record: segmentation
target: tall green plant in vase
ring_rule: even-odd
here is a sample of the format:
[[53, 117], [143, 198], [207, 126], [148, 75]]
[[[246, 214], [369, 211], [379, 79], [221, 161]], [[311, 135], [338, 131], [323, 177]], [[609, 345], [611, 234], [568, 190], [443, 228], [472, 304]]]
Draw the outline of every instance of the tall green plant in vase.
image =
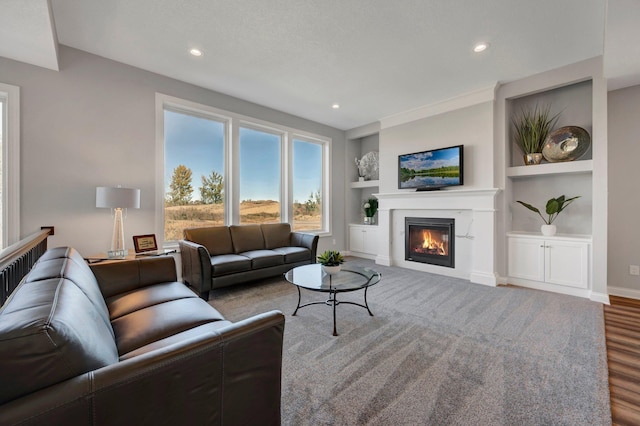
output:
[[551, 116], [550, 109], [550, 105], [540, 109], [537, 104], [533, 109], [522, 109], [519, 115], [513, 116], [512, 121], [515, 128], [514, 141], [523, 152], [525, 165], [540, 164], [542, 157], [542, 149], [548, 135], [556, 124], [559, 117], [559, 113]]

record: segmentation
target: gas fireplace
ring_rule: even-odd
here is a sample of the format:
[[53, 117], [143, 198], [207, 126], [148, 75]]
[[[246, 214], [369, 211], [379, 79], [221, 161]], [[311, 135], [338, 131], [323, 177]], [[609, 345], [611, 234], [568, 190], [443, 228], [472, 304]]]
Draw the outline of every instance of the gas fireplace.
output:
[[454, 268], [454, 245], [455, 241], [454, 226], [455, 219], [405, 217], [405, 260]]

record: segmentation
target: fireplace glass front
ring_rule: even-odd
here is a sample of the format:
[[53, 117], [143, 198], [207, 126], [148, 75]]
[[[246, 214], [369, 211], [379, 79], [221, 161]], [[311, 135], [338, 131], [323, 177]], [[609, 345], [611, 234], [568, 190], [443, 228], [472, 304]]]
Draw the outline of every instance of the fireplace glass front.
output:
[[454, 225], [455, 219], [429, 218], [405, 217], [405, 260], [442, 266], [454, 268], [454, 246], [455, 240]]

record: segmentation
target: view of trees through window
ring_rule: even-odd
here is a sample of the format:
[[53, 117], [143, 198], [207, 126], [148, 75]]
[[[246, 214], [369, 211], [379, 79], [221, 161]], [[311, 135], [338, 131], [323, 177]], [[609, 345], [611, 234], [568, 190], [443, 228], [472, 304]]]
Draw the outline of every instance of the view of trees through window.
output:
[[[294, 230], [323, 231], [323, 141], [293, 139], [291, 156], [284, 155], [286, 132], [255, 127], [239, 126], [237, 130], [238, 141], [226, 141], [229, 121], [164, 108], [164, 139], [165, 151], [164, 202], [165, 206], [164, 225], [164, 241], [174, 241], [180, 239], [184, 228], [223, 225], [228, 214], [226, 203], [233, 203], [237, 223], [244, 224], [281, 222], [287, 211], [292, 211], [291, 223]], [[238, 178], [236, 195], [228, 194], [225, 179], [225, 166], [230, 168], [227, 176]], [[230, 166], [225, 164], [225, 150], [237, 143], [237, 157]], [[284, 158], [289, 158], [293, 180], [290, 188], [284, 178]], [[282, 206], [282, 194], [289, 194], [290, 206]], [[238, 173], [231, 173], [235, 166]]]
[[165, 109], [164, 119], [165, 132], [165, 241], [182, 239], [182, 230], [191, 227], [210, 226], [224, 224], [224, 163], [225, 123], [223, 122]]

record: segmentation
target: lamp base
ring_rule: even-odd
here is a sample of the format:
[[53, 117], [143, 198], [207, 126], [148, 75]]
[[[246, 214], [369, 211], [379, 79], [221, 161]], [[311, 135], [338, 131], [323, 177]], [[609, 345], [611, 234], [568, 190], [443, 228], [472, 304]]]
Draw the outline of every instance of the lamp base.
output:
[[128, 254], [128, 250], [124, 249], [122, 250], [111, 250], [107, 252], [107, 257], [110, 259], [125, 259]]

